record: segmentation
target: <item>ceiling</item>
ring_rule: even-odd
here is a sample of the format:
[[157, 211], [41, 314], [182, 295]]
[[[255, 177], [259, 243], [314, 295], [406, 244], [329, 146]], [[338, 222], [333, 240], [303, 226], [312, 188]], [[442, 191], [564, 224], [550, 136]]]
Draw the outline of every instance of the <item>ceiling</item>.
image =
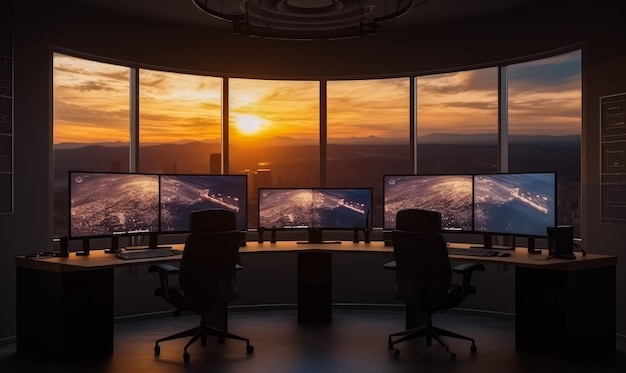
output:
[[[228, 29], [233, 27], [227, 22], [216, 19], [204, 13], [190, 0], [71, 0], [71, 1], [90, 5], [100, 9], [126, 13], [130, 15], [146, 18], [200, 26]], [[446, 22], [510, 10], [531, 3], [537, 3], [537, 0], [429, 0], [424, 4], [415, 8], [407, 14], [396, 21], [393, 27], [411, 27], [425, 25], [431, 23]], [[239, 0], [223, 0], [226, 1], [241, 1]]]

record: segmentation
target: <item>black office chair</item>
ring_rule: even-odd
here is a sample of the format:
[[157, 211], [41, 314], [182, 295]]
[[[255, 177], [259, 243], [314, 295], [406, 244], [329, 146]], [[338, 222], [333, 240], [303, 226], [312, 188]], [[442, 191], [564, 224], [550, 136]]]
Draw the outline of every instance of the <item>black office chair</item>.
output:
[[[413, 339], [425, 335], [427, 346], [431, 346], [433, 338], [445, 348], [450, 360], [455, 360], [456, 356], [440, 337], [445, 336], [467, 340], [472, 342], [470, 352], [475, 355], [477, 349], [474, 339], [433, 326], [432, 315], [438, 311], [454, 308], [468, 296], [476, 293], [476, 289], [470, 284], [473, 271], [484, 271], [484, 265], [476, 263], [469, 263], [460, 265], [452, 269], [448, 255], [444, 236], [435, 228], [440, 227], [440, 214], [436, 212], [426, 212], [422, 210], [404, 210], [397, 213], [397, 227], [408, 228], [418, 228], [414, 230], [403, 230], [397, 229], [392, 232], [393, 243], [396, 266], [396, 275], [393, 292], [393, 297], [410, 305], [417, 305], [425, 314], [425, 322], [418, 327], [389, 335], [388, 342], [388, 347], [395, 357], [399, 357], [399, 350], [393, 347], [398, 343]], [[451, 285], [452, 272], [463, 275], [461, 285]], [[418, 231], [421, 222], [421, 227], [430, 231]], [[415, 220], [416, 216], [424, 219]]]
[[396, 214], [396, 230], [430, 232], [441, 232], [442, 227], [441, 224], [441, 213], [434, 211], [419, 209], [405, 209], [403, 210], [399, 210]]
[[[176, 308], [175, 314], [179, 314], [181, 310], [189, 310], [201, 315], [200, 326], [157, 340], [155, 344], [155, 357], [160, 354], [160, 342], [192, 336], [184, 348], [183, 361], [188, 362], [190, 358], [187, 348], [200, 337], [202, 346], [206, 346], [206, 336], [216, 336], [221, 344], [227, 338], [245, 341], [247, 353], [253, 353], [253, 347], [247, 339], [226, 331], [226, 321], [222, 320], [223, 328], [212, 326], [209, 314], [219, 308], [226, 308], [227, 303], [237, 298], [238, 293], [235, 273], [237, 269], [240, 231], [235, 229], [235, 214], [227, 210], [212, 209], [191, 212], [190, 221], [191, 231], [187, 238], [179, 269], [169, 264], [150, 265], [149, 272], [158, 272], [160, 280], [161, 287], [155, 290], [155, 295], [160, 296]], [[169, 279], [172, 274], [178, 274], [178, 285], [170, 285]]]

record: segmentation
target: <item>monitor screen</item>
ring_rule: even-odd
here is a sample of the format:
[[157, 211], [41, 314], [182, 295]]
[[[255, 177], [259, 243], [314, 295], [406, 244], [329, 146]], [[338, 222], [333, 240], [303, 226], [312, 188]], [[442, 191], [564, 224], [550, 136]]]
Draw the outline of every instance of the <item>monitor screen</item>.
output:
[[556, 226], [556, 173], [520, 173], [518, 174], [502, 174], [474, 175], [474, 219], [475, 231], [526, 236], [547, 237], [547, 226]]
[[442, 217], [442, 229], [449, 231], [472, 231], [473, 227], [472, 200], [472, 175], [385, 175], [384, 180], [383, 191], [384, 229], [394, 229], [396, 216], [399, 210], [415, 208], [440, 212]]
[[372, 188], [309, 188], [293, 189], [259, 188], [259, 227], [294, 228], [349, 229], [369, 227], [372, 202]]
[[231, 210], [236, 213], [237, 229], [242, 230], [247, 230], [247, 175], [222, 175], [180, 174], [178, 175], [161, 175], [160, 182], [161, 224], [161, 233], [189, 232], [189, 216], [192, 211], [214, 208], [221, 208]]
[[139, 233], [150, 233], [159, 231], [159, 179], [157, 175], [99, 172], [85, 172], [69, 171], [69, 234], [70, 238], [108, 236], [116, 234]]

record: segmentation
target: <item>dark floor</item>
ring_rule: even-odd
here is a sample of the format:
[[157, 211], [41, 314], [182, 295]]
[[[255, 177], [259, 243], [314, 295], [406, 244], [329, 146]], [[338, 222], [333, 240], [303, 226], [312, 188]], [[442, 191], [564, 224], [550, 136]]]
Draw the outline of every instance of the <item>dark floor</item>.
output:
[[248, 373], [252, 372], [343, 373], [436, 371], [441, 372], [567, 372], [626, 372], [626, 345], [619, 341], [615, 356], [607, 361], [581, 361], [536, 354], [515, 352], [514, 343], [514, 318], [505, 316], [450, 312], [436, 315], [435, 324], [475, 338], [479, 350], [474, 357], [470, 352], [470, 342], [446, 339], [457, 356], [456, 362], [449, 362], [444, 350], [434, 342], [432, 347], [426, 347], [423, 339], [399, 344], [400, 356], [396, 359], [387, 350], [388, 333], [399, 331], [404, 327], [404, 313], [400, 310], [371, 310], [339, 308], [333, 310], [333, 323], [324, 325], [298, 325], [296, 310], [263, 310], [230, 312], [229, 325], [231, 331], [250, 338], [255, 349], [253, 354], [247, 356], [244, 342], [227, 340], [222, 346], [211, 337], [203, 349], [198, 342], [188, 349], [192, 359], [187, 365], [183, 361], [182, 352], [186, 339], [161, 343], [161, 356], [154, 357], [154, 340], [196, 325], [198, 318], [192, 315], [115, 323], [115, 354], [107, 359], [73, 364], [46, 362], [15, 356], [15, 345], [0, 346], [0, 373], [23, 372], [99, 372], [103, 373], [122, 372], [152, 373], [197, 372]]

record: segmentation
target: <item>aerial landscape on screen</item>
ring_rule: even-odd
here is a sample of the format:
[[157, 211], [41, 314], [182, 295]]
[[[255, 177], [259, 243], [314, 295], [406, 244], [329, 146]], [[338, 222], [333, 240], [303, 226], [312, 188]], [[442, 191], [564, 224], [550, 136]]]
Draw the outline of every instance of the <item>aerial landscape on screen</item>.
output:
[[312, 228], [341, 229], [364, 228], [368, 223], [368, 215], [371, 209], [371, 189], [336, 189], [331, 188], [327, 189], [259, 189], [259, 226], [282, 228]]
[[242, 175], [162, 175], [160, 189], [161, 207], [161, 230], [165, 232], [170, 231], [183, 232], [189, 230], [189, 216], [192, 211], [214, 208], [226, 209], [236, 213], [238, 229], [246, 229], [246, 176]]
[[414, 208], [441, 212], [442, 217], [442, 228], [448, 230], [455, 230], [472, 231], [472, 175], [411, 175], [409, 176], [384, 176], [384, 228], [389, 229], [395, 228], [396, 213], [400, 210]]
[[474, 180], [475, 226], [476, 231], [503, 233], [509, 233], [534, 236], [547, 236], [546, 227], [555, 225], [556, 221], [555, 216], [556, 212], [555, 203], [555, 173], [538, 173], [536, 174], [519, 174], [477, 175]]
[[70, 236], [75, 237], [82, 237], [108, 235], [132, 232], [157, 232], [159, 227], [159, 180], [157, 175], [101, 173], [70, 173]]

